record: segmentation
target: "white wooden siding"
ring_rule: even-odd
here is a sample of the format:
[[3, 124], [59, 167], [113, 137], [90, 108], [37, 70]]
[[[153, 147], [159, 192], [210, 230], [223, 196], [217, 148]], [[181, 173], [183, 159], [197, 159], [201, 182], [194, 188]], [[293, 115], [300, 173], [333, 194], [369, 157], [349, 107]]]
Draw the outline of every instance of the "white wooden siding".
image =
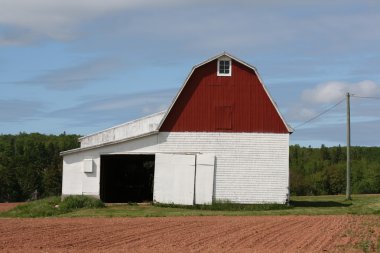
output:
[[181, 133], [175, 132], [169, 133], [159, 133], [159, 148], [160, 152], [168, 152], [172, 151], [183, 152], [191, 152], [212, 153], [216, 154], [215, 180], [215, 187], [214, 198], [221, 201], [224, 200], [241, 203], [285, 203], [287, 198], [289, 182], [289, 172], [288, 168], [289, 164], [289, 134], [247, 133], [225, 133], [185, 132]]
[[157, 153], [155, 159], [154, 188], [154, 194], [153, 198], [155, 202], [170, 204], [193, 205], [194, 201], [194, 190], [195, 168], [195, 155], [185, 154], [167, 154]]
[[82, 162], [79, 160], [73, 163], [68, 162], [68, 158], [66, 156], [63, 161], [63, 166], [62, 187], [62, 195], [82, 195], [82, 181], [83, 183], [82, 176], [83, 175], [82, 168]]
[[[128, 154], [138, 153], [136, 154], [145, 153], [155, 153], [157, 150], [157, 134], [113, 145], [106, 146], [99, 148], [74, 153], [63, 156], [63, 167], [62, 190], [62, 195], [93, 195], [99, 197], [100, 191], [100, 155], [105, 154]], [[84, 173], [82, 168], [84, 159], [93, 159], [93, 173]]]
[[[83, 194], [84, 189], [85, 191], [99, 196], [100, 159], [100, 154], [166, 153], [200, 153], [215, 154], [215, 175], [214, 200], [227, 200], [239, 203], [285, 203], [287, 198], [289, 182], [289, 134], [253, 133], [235, 133], [177, 132], [161, 133], [121, 143], [64, 155], [63, 183], [62, 194]], [[94, 162], [94, 173], [86, 176], [82, 171], [82, 163], [84, 158], [92, 158]], [[82, 184], [86, 185], [82, 190]]]

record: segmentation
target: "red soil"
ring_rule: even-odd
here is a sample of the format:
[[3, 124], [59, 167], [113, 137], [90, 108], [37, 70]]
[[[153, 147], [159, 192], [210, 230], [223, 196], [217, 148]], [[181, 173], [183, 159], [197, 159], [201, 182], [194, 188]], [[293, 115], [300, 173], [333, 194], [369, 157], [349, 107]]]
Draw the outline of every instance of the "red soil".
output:
[[0, 219], [0, 252], [347, 252], [361, 252], [357, 245], [361, 242], [369, 242], [369, 251], [375, 251], [377, 239], [380, 234], [379, 227], [372, 225], [379, 222], [380, 217], [372, 216], [347, 216], [272, 216], [250, 217], [178, 217], [156, 218], [68, 218]]
[[23, 204], [23, 202], [16, 202], [12, 203], [0, 203], [0, 212], [6, 211], [13, 208], [18, 205]]

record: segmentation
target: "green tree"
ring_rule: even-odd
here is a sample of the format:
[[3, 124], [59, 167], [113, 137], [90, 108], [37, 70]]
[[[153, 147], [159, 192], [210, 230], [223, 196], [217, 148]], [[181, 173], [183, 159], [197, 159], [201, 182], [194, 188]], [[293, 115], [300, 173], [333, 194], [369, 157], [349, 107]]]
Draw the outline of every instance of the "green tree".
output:
[[78, 147], [78, 135], [71, 135], [63, 134], [58, 136], [52, 135], [46, 135], [35, 133], [28, 134], [24, 133], [20, 133], [17, 135], [0, 135], [0, 202], [11, 201], [24, 201], [32, 198], [37, 191], [39, 197], [53, 195], [60, 195], [61, 189], [62, 159], [58, 153], [62, 151]]

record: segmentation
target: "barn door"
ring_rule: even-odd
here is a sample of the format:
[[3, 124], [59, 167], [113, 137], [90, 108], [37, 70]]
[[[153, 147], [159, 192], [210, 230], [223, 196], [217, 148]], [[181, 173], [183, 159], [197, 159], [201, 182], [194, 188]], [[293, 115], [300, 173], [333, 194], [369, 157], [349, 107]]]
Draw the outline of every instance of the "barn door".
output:
[[170, 203], [186, 205], [193, 205], [194, 199], [195, 162], [195, 155], [179, 154], [163, 154], [157, 153], [155, 159], [154, 191], [153, 198], [155, 202], [171, 204]]
[[198, 154], [196, 161], [196, 168], [195, 191], [195, 201], [194, 199], [195, 204], [212, 204], [213, 191], [214, 183], [214, 174], [215, 160], [215, 156], [211, 154]]

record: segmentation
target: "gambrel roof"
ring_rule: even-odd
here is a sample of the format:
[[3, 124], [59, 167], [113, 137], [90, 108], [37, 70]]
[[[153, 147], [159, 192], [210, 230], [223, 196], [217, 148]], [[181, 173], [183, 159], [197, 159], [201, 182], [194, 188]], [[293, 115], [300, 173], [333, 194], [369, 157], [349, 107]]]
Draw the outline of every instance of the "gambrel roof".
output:
[[285, 127], [288, 133], [292, 133], [293, 129], [286, 123], [277, 106], [269, 92], [266, 88], [255, 67], [247, 63], [228, 53], [224, 52], [220, 54], [210, 58], [203, 62], [194, 66], [191, 70], [178, 92], [172, 101], [167, 111], [164, 111], [150, 115], [113, 127], [80, 138], [81, 146], [80, 148], [61, 152], [62, 155], [73, 153], [119, 143], [156, 134], [162, 129], [163, 124], [167, 121], [169, 116], [179, 99], [185, 88], [188, 84], [190, 79], [196, 70], [201, 68], [207, 64], [221, 58], [228, 58], [246, 67], [254, 72], [262, 86], [263, 89], [275, 111]]
[[256, 68], [253, 66], [228, 53], [224, 52], [220, 54], [210, 58], [203, 62], [194, 66], [190, 72], [179, 90], [177, 94], [172, 101], [170, 105], [158, 127], [158, 130], [162, 131], [162, 127], [172, 110], [174, 106], [183, 92], [185, 88], [188, 84], [190, 79], [194, 74], [195, 71], [200, 68], [211, 62], [221, 58], [228, 58], [233, 60], [241, 64], [254, 72], [257, 77], [263, 88], [273, 107], [280, 118], [288, 133], [292, 133], [293, 130], [286, 122], [269, 92], [265, 86]]

